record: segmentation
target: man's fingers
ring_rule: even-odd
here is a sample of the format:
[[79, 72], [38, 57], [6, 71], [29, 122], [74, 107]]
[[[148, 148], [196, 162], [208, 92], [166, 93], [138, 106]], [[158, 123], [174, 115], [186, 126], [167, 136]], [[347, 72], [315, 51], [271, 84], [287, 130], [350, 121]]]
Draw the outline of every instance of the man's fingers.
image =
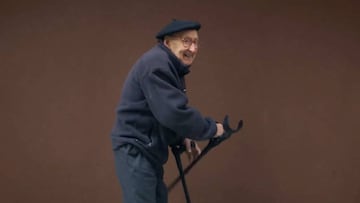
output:
[[194, 159], [198, 157], [201, 153], [201, 150], [199, 146], [196, 142], [192, 141], [191, 143], [192, 151], [192, 158]]
[[186, 148], [186, 153], [189, 160], [191, 160], [192, 156], [191, 152], [192, 154], [191, 143], [189, 139], [185, 139], [184, 143]]
[[189, 139], [185, 139], [185, 143], [186, 151], [189, 153], [191, 153], [192, 149], [191, 145], [191, 141]]
[[195, 149], [197, 150], [195, 150], [197, 153], [197, 155], [200, 155], [202, 151], [201, 150], [201, 149], [197, 143], [195, 143]]
[[189, 160], [190, 161], [194, 160], [195, 159], [201, 154], [201, 150], [198, 144], [194, 141], [190, 139], [186, 138], [184, 142], [186, 149], [186, 153]]

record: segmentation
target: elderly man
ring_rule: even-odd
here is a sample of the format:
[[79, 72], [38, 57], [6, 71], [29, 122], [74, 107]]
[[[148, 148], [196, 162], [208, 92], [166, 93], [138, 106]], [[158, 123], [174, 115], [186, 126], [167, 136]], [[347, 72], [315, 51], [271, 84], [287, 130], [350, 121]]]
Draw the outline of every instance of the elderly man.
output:
[[163, 180], [163, 166], [168, 158], [168, 150], [169, 146], [184, 144], [189, 155], [195, 156], [200, 153], [200, 148], [192, 140], [205, 140], [224, 134], [223, 125], [208, 117], [203, 117], [199, 111], [188, 105], [184, 76], [189, 73], [189, 69], [197, 54], [199, 47], [199, 39], [198, 32], [201, 27], [199, 23], [191, 21], [173, 20], [160, 31], [156, 36], [158, 43], [139, 58], [130, 71], [123, 86], [121, 98], [116, 110], [116, 121], [111, 135], [115, 159], [116, 170], [122, 190], [123, 202], [128, 203], [167, 203], [167, 190]]

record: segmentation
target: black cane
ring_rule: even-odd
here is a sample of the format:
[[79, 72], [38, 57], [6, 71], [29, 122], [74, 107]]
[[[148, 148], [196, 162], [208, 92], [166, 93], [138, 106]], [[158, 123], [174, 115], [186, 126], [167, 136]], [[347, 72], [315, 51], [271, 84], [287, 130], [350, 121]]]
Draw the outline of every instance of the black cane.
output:
[[[228, 116], [226, 115], [223, 122], [224, 132], [225, 130], [224, 134], [218, 137], [211, 138], [209, 142], [198, 157], [193, 160], [185, 169], [185, 170], [180, 169], [178, 164], [178, 167], [180, 175], [173, 181], [169, 184], [167, 188], [169, 192], [176, 186], [181, 179], [184, 184], [185, 180], [185, 176], [196, 164], [199, 161], [213, 148], [230, 137], [231, 137], [232, 134], [237, 132], [241, 129], [243, 125], [243, 121], [241, 120], [240, 120], [236, 129], [231, 129], [229, 122]], [[180, 155], [179, 151], [183, 152], [186, 149], [179, 147], [178, 146], [179, 161], [180, 165], [181, 163]], [[184, 185], [182, 186], [186, 188], [186, 192], [184, 191], [188, 195], [187, 189]]]
[[180, 154], [185, 150], [183, 146], [183, 145], [181, 146], [176, 146], [172, 147], [172, 151], [175, 157], [177, 166], [179, 171], [179, 176], [182, 182], [183, 188], [185, 195], [186, 201], [187, 203], [191, 203], [190, 197], [189, 194], [186, 183], [185, 176], [183, 169]]

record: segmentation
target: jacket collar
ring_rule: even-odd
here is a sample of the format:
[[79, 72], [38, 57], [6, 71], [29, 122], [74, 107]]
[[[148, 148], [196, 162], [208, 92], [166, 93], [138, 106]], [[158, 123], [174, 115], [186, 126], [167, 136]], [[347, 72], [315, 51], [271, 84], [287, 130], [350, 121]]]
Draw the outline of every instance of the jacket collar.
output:
[[158, 46], [168, 54], [170, 60], [174, 65], [178, 73], [183, 76], [184, 75], [188, 74], [190, 71], [190, 69], [189, 69], [191, 65], [186, 65], [181, 62], [168, 47], [167, 47], [161, 42], [159, 42]]

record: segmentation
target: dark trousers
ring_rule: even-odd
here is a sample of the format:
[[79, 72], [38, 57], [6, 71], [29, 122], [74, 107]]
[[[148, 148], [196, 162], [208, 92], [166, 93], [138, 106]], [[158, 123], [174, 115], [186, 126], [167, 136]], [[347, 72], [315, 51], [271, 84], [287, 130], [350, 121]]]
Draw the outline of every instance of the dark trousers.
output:
[[116, 171], [122, 190], [123, 203], [167, 203], [167, 190], [166, 186], [163, 181], [163, 170], [162, 166], [157, 169], [151, 164], [137, 148], [130, 144], [122, 145], [118, 150], [114, 150]]

